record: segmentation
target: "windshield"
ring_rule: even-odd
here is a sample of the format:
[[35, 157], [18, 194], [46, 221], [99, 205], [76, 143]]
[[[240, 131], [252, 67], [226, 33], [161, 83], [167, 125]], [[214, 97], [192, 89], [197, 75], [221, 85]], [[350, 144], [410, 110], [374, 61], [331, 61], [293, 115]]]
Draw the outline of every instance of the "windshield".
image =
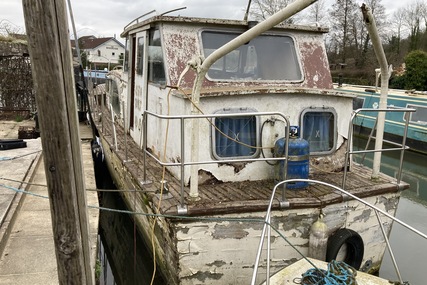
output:
[[[292, 38], [288, 36], [270, 35], [261, 35], [229, 53], [215, 62], [210, 68], [208, 72], [209, 78], [223, 80], [270, 80], [293, 81], [298, 81], [302, 80], [302, 76], [300, 67], [296, 53], [294, 43]], [[203, 31], [202, 35], [203, 49], [205, 58], [220, 47], [238, 36], [238, 33], [232, 33]]]

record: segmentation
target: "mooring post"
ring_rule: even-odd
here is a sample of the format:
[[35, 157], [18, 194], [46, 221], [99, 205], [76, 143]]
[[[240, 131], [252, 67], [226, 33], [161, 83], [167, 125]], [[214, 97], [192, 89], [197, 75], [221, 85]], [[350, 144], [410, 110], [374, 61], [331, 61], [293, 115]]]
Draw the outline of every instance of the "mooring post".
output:
[[78, 123], [70, 41], [65, 0], [23, 0], [23, 7], [37, 101], [41, 138], [49, 197], [58, 271], [59, 284], [95, 284], [90, 263], [89, 231], [87, 215], [86, 198], [83, 169], [81, 157], [81, 146], [78, 128]]

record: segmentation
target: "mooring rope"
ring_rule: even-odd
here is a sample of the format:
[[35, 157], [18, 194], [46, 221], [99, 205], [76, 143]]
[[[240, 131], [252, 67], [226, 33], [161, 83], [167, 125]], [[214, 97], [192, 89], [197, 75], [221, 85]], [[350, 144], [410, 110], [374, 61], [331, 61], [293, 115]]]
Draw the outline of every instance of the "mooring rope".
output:
[[328, 269], [326, 270], [316, 268], [312, 268], [308, 270], [302, 274], [301, 284], [304, 285], [356, 285], [356, 279], [357, 271], [352, 267], [341, 261], [332, 260], [328, 265]]

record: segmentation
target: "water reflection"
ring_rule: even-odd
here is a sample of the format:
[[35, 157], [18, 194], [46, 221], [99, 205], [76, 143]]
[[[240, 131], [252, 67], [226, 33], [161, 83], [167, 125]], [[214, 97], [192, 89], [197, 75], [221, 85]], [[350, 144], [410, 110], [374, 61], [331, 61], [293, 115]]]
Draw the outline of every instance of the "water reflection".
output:
[[[100, 235], [102, 243], [100, 247], [100, 256], [102, 259], [102, 264], [106, 265], [102, 270], [100, 284], [111, 285], [128, 285], [126, 284], [137, 285], [150, 284], [153, 271], [153, 261], [146, 246], [135, 227], [133, 220], [128, 214], [124, 214], [106, 211], [101, 211], [100, 216]], [[102, 206], [107, 208], [118, 209], [127, 209], [120, 195], [116, 193], [104, 192], [101, 199]], [[156, 270], [156, 275], [153, 284], [160, 285], [166, 284], [160, 275], [159, 270]]]

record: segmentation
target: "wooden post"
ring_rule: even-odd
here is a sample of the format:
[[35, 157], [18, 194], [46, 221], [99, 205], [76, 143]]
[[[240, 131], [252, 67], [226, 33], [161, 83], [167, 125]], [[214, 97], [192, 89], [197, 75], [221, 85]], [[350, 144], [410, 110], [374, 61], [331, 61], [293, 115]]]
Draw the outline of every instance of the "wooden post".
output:
[[58, 270], [59, 284], [94, 284], [90, 259], [87, 212], [83, 170], [81, 158], [81, 146], [78, 128], [75, 87], [74, 82], [71, 51], [65, 0], [23, 0], [23, 5], [32, 69], [34, 78], [41, 134], [42, 144], [52, 219], [52, 223]]

